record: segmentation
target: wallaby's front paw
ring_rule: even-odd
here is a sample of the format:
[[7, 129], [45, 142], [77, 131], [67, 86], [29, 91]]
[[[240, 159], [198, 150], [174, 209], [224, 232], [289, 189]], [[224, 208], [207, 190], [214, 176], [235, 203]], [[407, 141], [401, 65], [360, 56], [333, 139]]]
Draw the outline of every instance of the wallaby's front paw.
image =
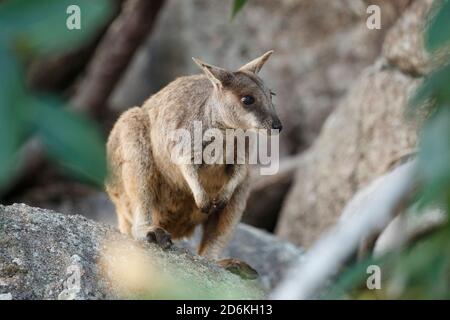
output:
[[258, 272], [245, 262], [237, 259], [227, 258], [229, 259], [225, 259], [218, 261], [217, 260], [217, 264], [228, 271], [239, 276], [244, 279], [257, 279], [259, 275], [258, 276]]
[[224, 199], [214, 199], [212, 205], [211, 210], [211, 214], [217, 214], [223, 210], [226, 206], [228, 204], [228, 200]]
[[209, 202], [206, 203], [199, 206], [200, 211], [205, 214], [210, 214], [211, 208], [212, 208], [212, 204]]
[[172, 245], [171, 234], [164, 229], [160, 227], [155, 226], [151, 226], [153, 227], [150, 227], [146, 234], [146, 239], [148, 242], [158, 244], [161, 248], [166, 249], [170, 248]]
[[195, 202], [200, 211], [205, 214], [209, 214], [212, 207], [212, 203], [211, 202], [206, 194], [203, 194], [205, 195], [195, 197]]

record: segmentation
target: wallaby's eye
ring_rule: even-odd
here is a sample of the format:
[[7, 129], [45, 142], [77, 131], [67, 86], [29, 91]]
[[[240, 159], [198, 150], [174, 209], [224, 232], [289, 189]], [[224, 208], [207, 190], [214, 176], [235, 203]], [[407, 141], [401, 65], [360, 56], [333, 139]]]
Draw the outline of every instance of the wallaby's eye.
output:
[[272, 91], [270, 91], [270, 95], [272, 96], [276, 96], [276, 93]]
[[242, 103], [246, 105], [250, 105], [254, 103], [255, 102], [255, 98], [253, 96], [249, 95], [246, 95], [241, 98]]

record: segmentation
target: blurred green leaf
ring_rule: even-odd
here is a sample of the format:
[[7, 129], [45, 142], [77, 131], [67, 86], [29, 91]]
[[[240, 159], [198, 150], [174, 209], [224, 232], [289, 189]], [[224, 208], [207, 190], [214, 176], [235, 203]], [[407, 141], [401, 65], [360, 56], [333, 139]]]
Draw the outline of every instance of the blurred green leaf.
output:
[[233, 5], [231, 16], [231, 19], [234, 19], [237, 14], [241, 11], [245, 4], [246, 4], [247, 0], [234, 0]]
[[[38, 1], [22, 0], [11, 0], [0, 3], [0, 39], [8, 39], [18, 49], [27, 53], [29, 51], [41, 54], [51, 53], [57, 50], [69, 50], [78, 46], [95, 32], [97, 28], [105, 23], [112, 12], [112, 8], [109, 0], [42, 0]], [[69, 30], [66, 26], [66, 21], [69, 15], [66, 11], [69, 5], [79, 5], [81, 12], [81, 29]]]
[[438, 109], [430, 118], [424, 126], [421, 133], [420, 139], [419, 168], [424, 180], [423, 195], [425, 203], [435, 200], [440, 200], [440, 202], [449, 200], [450, 194], [450, 105], [446, 105]]
[[[390, 252], [377, 257], [369, 256], [361, 260], [354, 263], [342, 271], [336, 278], [332, 285], [328, 289], [324, 291], [322, 298], [327, 299], [382, 299], [386, 297], [385, 286], [385, 281], [389, 274], [398, 257], [399, 252]], [[381, 290], [368, 290], [366, 281], [370, 275], [367, 271], [367, 268], [373, 265], [379, 266], [381, 269], [381, 276], [382, 286]]]
[[78, 175], [97, 185], [102, 185], [106, 174], [105, 142], [93, 123], [77, 114], [67, 111], [66, 108], [61, 108], [62, 103], [51, 99], [36, 101], [33, 105], [33, 110], [31, 120], [36, 129], [39, 136], [41, 136], [50, 154], [62, 165]]
[[431, 21], [427, 30], [425, 39], [427, 49], [432, 52], [434, 52], [437, 50], [450, 44], [450, 1], [446, 0], [442, 0], [442, 4], [437, 3], [436, 5], [440, 5], [442, 6], [438, 11], [435, 17]]
[[368, 275], [366, 271], [368, 266], [376, 264], [376, 265], [380, 265], [380, 261], [373, 258], [374, 257], [370, 257], [354, 264], [350, 267], [342, 271], [332, 286], [327, 290], [325, 292], [322, 298], [327, 299], [343, 299], [359, 286], [364, 285]]
[[401, 278], [401, 287], [405, 288], [401, 291], [401, 298], [410, 299], [437, 299], [448, 298], [450, 294], [450, 283], [448, 277], [450, 270], [450, 253], [449, 249], [450, 239], [450, 234], [447, 225], [428, 236], [427, 238], [415, 244], [410, 248], [400, 253], [396, 258], [395, 268], [391, 274], [387, 275], [387, 284], [391, 286]]
[[[23, 71], [20, 67], [17, 54], [43, 54], [69, 50], [78, 46], [89, 37], [108, 19], [112, 12], [111, 0], [44, 0], [40, 1], [18, 0], [0, 2], [0, 147], [0, 186], [8, 181], [16, 165], [18, 151], [33, 127], [41, 135], [50, 153], [62, 164], [91, 182], [101, 185], [106, 174], [104, 142], [92, 123], [78, 115], [72, 114], [60, 107], [62, 103], [58, 101], [36, 100], [25, 88]], [[66, 10], [73, 4], [80, 8], [81, 29], [69, 30], [65, 21], [74, 13]]]
[[447, 65], [433, 72], [428, 76], [417, 90], [411, 101], [412, 111], [422, 106], [426, 103], [431, 102], [432, 104], [431, 106], [427, 106], [432, 110], [434, 105], [439, 105], [445, 103], [450, 100], [450, 65]]
[[15, 58], [6, 51], [6, 48], [0, 46], [0, 138], [0, 186], [4, 185], [8, 180], [12, 174], [15, 167], [17, 152], [25, 137], [25, 122], [23, 108], [26, 97], [23, 84], [20, 77], [20, 69]]

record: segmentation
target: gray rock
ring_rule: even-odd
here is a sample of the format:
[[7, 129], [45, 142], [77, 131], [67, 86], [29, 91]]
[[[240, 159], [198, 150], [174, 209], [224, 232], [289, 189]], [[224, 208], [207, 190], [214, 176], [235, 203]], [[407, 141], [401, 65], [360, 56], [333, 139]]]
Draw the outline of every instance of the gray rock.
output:
[[329, 228], [336, 223], [346, 203], [360, 189], [377, 177], [387, 172], [392, 166], [401, 161], [413, 152], [416, 144], [416, 122], [405, 119], [405, 107], [410, 97], [420, 80], [409, 76], [395, 69], [386, 68], [381, 63], [368, 69], [362, 74], [357, 83], [335, 111], [327, 120], [320, 135], [311, 149], [303, 155], [295, 177], [295, 182], [286, 197], [276, 230], [277, 235], [303, 247], [309, 247]]
[[423, 78], [419, 76], [427, 71], [429, 66], [423, 47], [421, 31], [426, 21], [426, 15], [433, 1], [429, 0], [415, 0], [404, 12], [389, 32], [383, 44], [383, 51], [376, 63], [362, 72], [324, 124], [320, 134], [310, 149], [302, 155], [302, 162], [297, 171], [294, 184], [285, 199], [276, 230], [277, 235], [303, 247], [309, 247], [329, 228], [336, 223], [345, 205], [357, 191], [415, 152], [417, 136], [417, 121], [409, 121], [405, 116], [409, 99]]
[[[225, 257], [237, 258], [245, 261], [257, 270], [266, 289], [272, 289], [280, 280], [289, 264], [302, 256], [303, 250], [295, 246], [288, 242], [281, 240], [269, 233], [242, 223], [238, 227], [223, 255]], [[79, 213], [84, 215], [91, 219], [112, 225], [116, 225], [115, 218], [115, 210], [113, 205], [105, 193], [99, 191], [99, 193], [73, 201], [64, 203], [52, 209], [67, 214]], [[192, 239], [188, 242], [181, 243], [192, 251], [195, 251], [201, 232], [199, 228]]]
[[12, 300], [12, 296], [11, 293], [8, 293], [4, 294], [0, 294], [0, 300]]
[[229, 246], [225, 250], [224, 255], [237, 258], [245, 261], [258, 271], [260, 279], [266, 288], [273, 289], [275, 285], [279, 283], [290, 265], [303, 257], [304, 251], [298, 247], [288, 242], [282, 241], [269, 233], [245, 224], [240, 224], [237, 229], [234, 236], [230, 242]]
[[[274, 288], [280, 281], [287, 271], [289, 266], [303, 257], [304, 251], [298, 247], [288, 242], [282, 241], [266, 231], [241, 223], [238, 226], [232, 238], [222, 254], [223, 258], [236, 258], [245, 261], [255, 269], [259, 273], [259, 278], [265, 289], [270, 290]], [[180, 241], [179, 245], [192, 251], [197, 247], [201, 234], [200, 229], [197, 229], [193, 237], [187, 241]]]
[[34, 208], [21, 204], [16, 204], [11, 206], [0, 206], [0, 298], [5, 299], [106, 299], [129, 298], [234, 298], [260, 299], [264, 297], [264, 292], [257, 281], [243, 280], [237, 276], [218, 267], [211, 262], [181, 249], [174, 248], [168, 251], [164, 251], [158, 247], [134, 241], [119, 233], [112, 227], [95, 222], [78, 215], [65, 215], [43, 209]]
[[435, 0], [422, 0], [420, 1], [415, 1], [389, 32], [386, 37], [383, 47], [383, 54], [388, 60], [390, 64], [395, 66], [403, 72], [415, 75], [423, 75], [431, 70], [431, 63], [429, 54], [426, 52], [424, 44], [424, 31], [427, 20], [427, 15]]

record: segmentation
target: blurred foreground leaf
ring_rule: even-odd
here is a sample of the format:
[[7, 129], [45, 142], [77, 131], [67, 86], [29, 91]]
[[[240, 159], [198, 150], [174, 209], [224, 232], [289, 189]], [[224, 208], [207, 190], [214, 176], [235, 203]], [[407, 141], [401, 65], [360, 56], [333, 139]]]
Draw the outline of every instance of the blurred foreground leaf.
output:
[[[105, 23], [112, 12], [112, 8], [109, 0], [42, 0], [38, 1], [22, 0], [13, 0], [0, 3], [0, 39], [6, 39], [16, 48], [25, 53], [31, 52], [40, 54], [51, 53], [55, 50], [62, 51], [73, 49], [89, 38], [99, 27]], [[79, 6], [81, 13], [81, 29], [69, 30], [66, 25], [66, 20], [70, 15], [66, 11], [70, 5], [75, 5]]]
[[0, 139], [0, 186], [4, 184], [10, 177], [15, 166], [17, 153], [19, 148], [25, 137], [25, 122], [23, 110], [23, 105], [25, 98], [25, 94], [23, 84], [20, 77], [20, 68], [15, 59], [6, 50], [6, 48], [0, 47]]
[[[85, 179], [100, 185], [106, 174], [104, 143], [94, 124], [78, 115], [67, 112], [60, 100], [40, 100], [33, 96], [25, 87], [25, 75], [19, 62], [19, 57], [25, 62], [35, 54], [58, 53], [75, 48], [92, 36], [100, 26], [106, 22], [112, 12], [111, 0], [44, 0], [40, 1], [18, 0], [0, 1], [0, 147], [0, 187], [7, 183], [17, 166], [19, 150], [32, 130], [36, 129], [53, 157], [66, 167]], [[73, 4], [80, 8], [81, 29], [69, 30], [66, 24], [67, 19], [74, 12], [66, 10]]]
[[33, 105], [33, 116], [31, 120], [38, 134], [43, 140], [51, 156], [55, 158], [60, 164], [88, 180], [98, 185], [102, 185], [106, 175], [105, 144], [100, 134], [93, 123], [87, 119], [77, 114], [67, 111], [67, 108], [60, 108], [62, 104], [55, 100], [47, 100], [43, 101], [36, 101]]
[[[379, 258], [369, 258], [353, 265], [341, 273], [333, 285], [323, 297], [327, 299], [341, 299], [346, 298], [359, 299], [450, 299], [450, 234], [447, 225], [424, 239], [402, 250], [389, 253]], [[367, 288], [366, 283], [368, 276], [366, 270], [369, 265], [378, 265], [381, 269], [381, 289], [371, 290]]]
[[446, 46], [450, 45], [450, 0], [443, 0], [441, 5], [438, 0], [436, 5], [440, 5], [442, 6], [438, 11], [436, 15], [430, 23], [426, 34], [425, 41], [427, 49], [431, 52], [434, 52], [439, 49]]
[[415, 244], [410, 248], [400, 253], [396, 259], [395, 268], [387, 280], [387, 289], [390, 289], [393, 298], [414, 299], [446, 299], [450, 298], [450, 235], [448, 225], [438, 230], [425, 239]]
[[441, 203], [450, 203], [450, 104], [440, 108], [434, 113], [423, 127], [420, 138], [419, 168], [421, 174], [424, 181], [422, 196], [426, 204], [432, 201], [437, 201]]
[[450, 100], [450, 64], [449, 64], [435, 71], [428, 75], [421, 85], [417, 90], [415, 94], [411, 100], [411, 109], [414, 111], [421, 107], [426, 107], [429, 111], [433, 112], [437, 106], [444, 104]]
[[233, 2], [233, 6], [231, 15], [231, 19], [234, 19], [237, 14], [241, 11], [245, 4], [246, 4], [247, 0], [234, 0]]
[[338, 299], [349, 298], [351, 294], [355, 292], [358, 285], [365, 286], [365, 282], [368, 276], [366, 271], [369, 265], [378, 265], [381, 263], [381, 259], [376, 259], [372, 257], [368, 258], [363, 260], [356, 263], [349, 268], [343, 270], [331, 288], [326, 292], [322, 298], [329, 299]]

